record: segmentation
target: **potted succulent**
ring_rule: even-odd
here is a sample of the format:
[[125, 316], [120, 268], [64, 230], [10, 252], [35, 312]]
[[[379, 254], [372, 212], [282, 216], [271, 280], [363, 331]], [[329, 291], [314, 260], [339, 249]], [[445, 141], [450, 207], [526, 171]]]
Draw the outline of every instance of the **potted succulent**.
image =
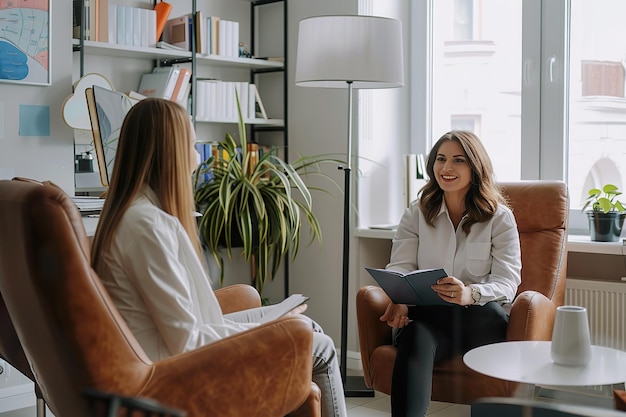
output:
[[[217, 159], [213, 155], [202, 163], [194, 174], [195, 203], [202, 216], [199, 220], [199, 231], [204, 248], [213, 256], [221, 271], [220, 286], [223, 282], [223, 261], [220, 254], [221, 249], [225, 249], [229, 258], [232, 259], [232, 248], [242, 247], [242, 256], [251, 266], [252, 275], [251, 282], [261, 294], [266, 281], [273, 279], [286, 254], [290, 252], [292, 257], [296, 256], [300, 243], [300, 234], [303, 223], [308, 222], [311, 232], [310, 244], [317, 239], [321, 245], [321, 231], [319, 223], [312, 210], [311, 190], [303, 180], [301, 176], [315, 174], [326, 178], [339, 188], [335, 182], [321, 171], [321, 164], [329, 162], [338, 163], [342, 162], [324, 155], [300, 158], [289, 164], [278, 156], [275, 150], [259, 156], [248, 150], [245, 125], [239, 109], [238, 118], [239, 146], [230, 133], [219, 144], [225, 157]], [[206, 175], [211, 179], [203, 182], [199, 179]]]
[[586, 211], [589, 220], [591, 241], [612, 242], [618, 241], [621, 234], [624, 221], [626, 217], [626, 209], [621, 201], [616, 198], [621, 194], [617, 186], [610, 184], [606, 184], [601, 189], [595, 188], [590, 189], [585, 204], [582, 209], [584, 212], [589, 206], [592, 209]]

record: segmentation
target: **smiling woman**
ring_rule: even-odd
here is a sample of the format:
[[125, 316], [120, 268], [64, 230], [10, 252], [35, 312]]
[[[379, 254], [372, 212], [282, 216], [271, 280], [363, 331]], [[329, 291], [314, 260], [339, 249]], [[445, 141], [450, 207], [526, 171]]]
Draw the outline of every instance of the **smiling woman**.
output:
[[519, 235], [515, 218], [500, 188], [496, 183], [490, 158], [478, 137], [471, 132], [455, 130], [444, 134], [434, 145], [429, 155], [426, 169], [429, 179], [416, 201], [411, 204], [402, 217], [394, 238], [388, 269], [404, 273], [419, 269], [441, 268], [453, 275], [441, 278], [431, 287], [446, 305], [409, 306], [405, 304], [389, 303], [380, 320], [395, 329], [394, 341], [397, 351], [392, 380], [391, 399], [393, 416], [422, 416], [426, 413], [431, 396], [433, 366], [441, 361], [463, 353], [474, 347], [505, 340], [509, 313], [521, 279], [521, 261]]

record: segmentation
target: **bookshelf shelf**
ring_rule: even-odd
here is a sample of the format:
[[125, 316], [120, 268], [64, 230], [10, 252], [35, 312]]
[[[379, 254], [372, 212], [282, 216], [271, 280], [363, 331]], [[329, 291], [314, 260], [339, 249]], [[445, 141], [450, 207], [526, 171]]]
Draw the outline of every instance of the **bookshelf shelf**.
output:
[[220, 66], [239, 67], [253, 69], [279, 69], [284, 67], [283, 62], [270, 61], [261, 59], [247, 58], [238, 58], [215, 55], [205, 55], [197, 54], [196, 57], [199, 63], [215, 66]]
[[[89, 41], [84, 41], [85, 53], [91, 55], [116, 57], [117, 58], [131, 58], [142, 59], [165, 60], [175, 59], [190, 60], [192, 55], [190, 51], [180, 51], [172, 49], [141, 47], [108, 43]], [[236, 67], [261, 70], [266, 69], [270, 70], [283, 68], [284, 64], [281, 62], [271, 61], [262, 59], [230, 57], [215, 55], [206, 55], [196, 54], [196, 58], [201, 65], [229, 67]], [[73, 46], [79, 46], [79, 40], [73, 39]]]
[[[151, 59], [156, 60], [176, 58], [191, 58], [191, 52], [187, 51], [181, 51], [158, 48], [142, 47], [125, 45], [90, 41], [84, 41], [84, 52], [89, 55], [100, 56], [107, 56], [119, 58]], [[74, 40], [74, 45], [79, 45], [78, 41]]]
[[[275, 126], [284, 127], [284, 119], [266, 119], [256, 118], [254, 119], [246, 119], [244, 124], [254, 125], [271, 126]], [[196, 118], [196, 122], [203, 123], [214, 123], [233, 124], [237, 124], [238, 122], [237, 120], [217, 119], [204, 119]]]

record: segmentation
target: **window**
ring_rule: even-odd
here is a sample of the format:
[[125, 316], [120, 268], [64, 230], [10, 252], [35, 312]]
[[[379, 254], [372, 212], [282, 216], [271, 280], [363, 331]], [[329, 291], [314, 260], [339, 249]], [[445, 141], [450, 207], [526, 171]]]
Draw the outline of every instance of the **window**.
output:
[[[481, 0], [479, 9], [472, 0], [438, 0], [432, 2], [432, 132], [431, 144], [444, 133], [453, 129], [461, 129], [473, 131], [481, 138], [490, 155], [499, 180], [520, 180], [521, 132], [520, 123], [521, 99], [522, 26], [521, 0]], [[497, 155], [509, 154], [505, 159]], [[449, 21], [452, 14], [454, 21]]]
[[623, 189], [626, 185], [626, 100], [625, 96], [626, 32], [623, 17], [626, 13], [626, 0], [427, 0], [413, 3], [413, 20], [427, 16], [428, 24], [423, 24], [413, 33], [412, 54], [417, 54], [412, 62], [425, 63], [429, 69], [411, 68], [412, 81], [420, 87], [413, 90], [412, 107], [425, 114], [414, 113], [413, 117], [421, 122], [413, 125], [412, 138], [427, 137], [427, 144], [412, 144], [413, 149], [430, 149], [433, 142], [445, 132], [456, 127], [468, 128], [478, 134], [490, 154], [499, 180], [536, 179], [563, 179], [568, 183], [571, 199], [570, 231], [574, 233], [588, 232], [587, 220], [580, 211], [588, 188], [610, 182]]
[[623, 190], [626, 172], [626, 100], [624, 96], [624, 67], [626, 56], [626, 28], [623, 24], [623, 17], [626, 13], [626, 3], [622, 0], [571, 0], [570, 72], [569, 87], [569, 139], [567, 180], [570, 190], [572, 209], [580, 208], [584, 202], [589, 188], [602, 186], [606, 183], [613, 183]]
[[453, 35], [453, 39], [462, 41], [465, 40], [470, 40], [474, 38], [473, 33], [473, 20], [474, 16], [473, 9], [473, 0], [454, 0], [453, 11], [454, 20]]

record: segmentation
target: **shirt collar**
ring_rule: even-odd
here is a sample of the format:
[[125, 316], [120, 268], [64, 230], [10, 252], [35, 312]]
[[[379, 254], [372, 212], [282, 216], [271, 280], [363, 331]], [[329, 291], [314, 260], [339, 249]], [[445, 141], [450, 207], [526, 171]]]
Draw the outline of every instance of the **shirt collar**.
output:
[[154, 205], [159, 208], [162, 209], [162, 207], [159, 199], [157, 195], [154, 191], [150, 186], [146, 184], [143, 188], [140, 194]]

